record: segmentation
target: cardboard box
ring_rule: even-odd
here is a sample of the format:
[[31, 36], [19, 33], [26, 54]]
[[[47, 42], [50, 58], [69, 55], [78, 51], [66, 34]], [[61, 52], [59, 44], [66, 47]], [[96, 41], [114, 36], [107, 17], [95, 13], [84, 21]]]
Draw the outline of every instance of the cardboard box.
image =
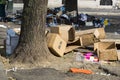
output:
[[57, 56], [58, 56], [62, 57], [64, 54], [66, 47], [67, 43], [57, 34], [49, 33], [47, 36], [47, 43], [48, 47], [52, 53], [56, 55]]
[[105, 39], [106, 36], [104, 28], [97, 28], [94, 32], [95, 37], [99, 39]]
[[97, 40], [94, 35], [95, 34], [83, 34], [85, 35], [81, 35], [80, 38], [80, 45], [82, 46], [86, 46], [93, 45]]
[[101, 41], [95, 37], [93, 33], [88, 33], [90, 34], [84, 34], [78, 37], [76, 37], [76, 39], [74, 41], [66, 43], [71, 46], [72, 45], [80, 46], [83, 47], [91, 45], [94, 45], [94, 43]]
[[99, 43], [94, 43], [94, 50], [96, 51], [99, 58], [99, 60], [117, 60], [118, 59], [116, 46], [115, 43], [116, 42], [97, 42]]
[[104, 39], [106, 36], [104, 28], [97, 28], [93, 29], [89, 29], [87, 30], [77, 31], [75, 33], [75, 37], [80, 36], [86, 34], [90, 34], [90, 33], [94, 34], [96, 38], [100, 39]]
[[67, 42], [69, 41], [73, 41], [75, 38], [75, 29], [70, 25], [59, 25], [56, 27], [52, 27], [50, 28], [51, 32], [51, 33], [55, 33], [60, 35], [63, 40]]
[[120, 50], [117, 50], [118, 59], [120, 62]]

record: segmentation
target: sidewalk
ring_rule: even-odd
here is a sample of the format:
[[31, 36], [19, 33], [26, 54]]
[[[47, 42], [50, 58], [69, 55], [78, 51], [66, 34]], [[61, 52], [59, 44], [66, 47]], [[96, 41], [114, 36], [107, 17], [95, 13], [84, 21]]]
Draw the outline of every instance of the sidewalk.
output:
[[94, 15], [112, 15], [116, 16], [120, 15], [120, 9], [116, 10], [114, 9], [100, 9], [86, 8], [80, 8], [78, 9], [79, 13], [82, 13]]

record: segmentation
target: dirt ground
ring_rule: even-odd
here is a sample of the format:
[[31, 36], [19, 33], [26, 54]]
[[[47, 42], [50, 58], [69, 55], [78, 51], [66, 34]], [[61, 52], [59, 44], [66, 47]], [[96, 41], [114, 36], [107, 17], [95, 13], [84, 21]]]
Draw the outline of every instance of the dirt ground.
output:
[[[33, 69], [20, 69], [12, 70], [7, 72], [7, 76], [9, 77], [9, 80], [120, 80], [120, 63], [119, 61], [115, 61], [107, 63], [99, 62], [98, 63], [86, 62], [76, 61], [76, 56], [75, 52], [71, 52], [56, 60], [50, 63], [47, 64], [49, 65], [45, 65], [43, 69], [43, 67], [36, 67]], [[105, 17], [109, 19], [112, 25], [105, 27], [106, 36], [107, 34], [106, 38], [113, 39], [113, 38], [118, 39], [120, 39], [120, 17], [118, 16], [96, 16], [99, 17]], [[87, 69], [93, 71], [93, 74], [91, 74], [73, 73], [68, 70], [71, 68], [75, 67], [73, 68], [78, 68]], [[89, 52], [94, 50], [91, 48], [80, 48], [79, 51], [82, 52], [84, 51]], [[94, 28], [92, 27], [83, 27], [82, 30], [90, 28]], [[117, 31], [117, 35], [116, 33]], [[0, 52], [1, 54], [1, 50]], [[7, 23], [6, 24], [7, 26]]]

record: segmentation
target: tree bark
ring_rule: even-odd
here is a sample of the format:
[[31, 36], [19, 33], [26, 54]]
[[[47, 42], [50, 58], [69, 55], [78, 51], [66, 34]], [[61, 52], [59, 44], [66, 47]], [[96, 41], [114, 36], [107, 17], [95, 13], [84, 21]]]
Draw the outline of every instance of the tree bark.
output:
[[24, 63], [28, 63], [32, 64], [37, 63], [44, 61], [49, 61], [53, 55], [49, 52], [46, 42], [45, 33], [45, 28], [46, 18], [47, 4], [47, 0], [25, 0], [23, 1], [24, 3], [23, 15], [21, 27], [21, 32], [20, 36], [19, 43], [14, 53], [11, 57], [11, 62]]

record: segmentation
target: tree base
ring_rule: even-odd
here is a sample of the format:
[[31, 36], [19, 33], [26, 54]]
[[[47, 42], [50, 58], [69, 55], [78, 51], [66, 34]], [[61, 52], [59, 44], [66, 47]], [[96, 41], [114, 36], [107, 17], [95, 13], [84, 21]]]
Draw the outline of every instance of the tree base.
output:
[[47, 47], [41, 47], [37, 48], [39, 47], [34, 48], [32, 47], [33, 48], [28, 47], [24, 47], [24, 48], [21, 46], [19, 46], [15, 51], [13, 55], [11, 55], [9, 59], [10, 59], [10, 64], [12, 64], [18, 66], [30, 65], [34, 66], [32, 65], [39, 66], [43, 66], [41, 65], [46, 66], [46, 64], [49, 65], [46, 63], [49, 63], [57, 59], [58, 57], [55, 56], [51, 53], [49, 51]]

